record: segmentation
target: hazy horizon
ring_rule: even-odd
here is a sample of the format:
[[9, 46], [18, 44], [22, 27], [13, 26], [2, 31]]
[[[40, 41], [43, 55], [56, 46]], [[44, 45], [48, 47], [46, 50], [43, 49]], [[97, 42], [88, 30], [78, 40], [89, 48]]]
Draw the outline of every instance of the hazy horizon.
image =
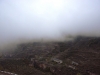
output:
[[77, 36], [87, 36], [96, 37], [100, 37], [100, 1], [98, 0], [0, 0], [0, 48], [4, 47], [9, 44], [13, 44], [26, 42], [31, 41], [31, 42], [44, 40], [45, 41], [59, 41], [70, 40], [69, 36], [73, 36], [72, 37], [71, 39]]

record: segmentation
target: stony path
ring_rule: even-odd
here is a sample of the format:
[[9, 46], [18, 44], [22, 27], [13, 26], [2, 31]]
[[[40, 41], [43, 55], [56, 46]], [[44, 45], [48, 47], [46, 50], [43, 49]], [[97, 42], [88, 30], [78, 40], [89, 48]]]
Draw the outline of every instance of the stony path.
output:
[[0, 71], [0, 75], [19, 75], [17, 74], [16, 74], [9, 72], [4, 71]]

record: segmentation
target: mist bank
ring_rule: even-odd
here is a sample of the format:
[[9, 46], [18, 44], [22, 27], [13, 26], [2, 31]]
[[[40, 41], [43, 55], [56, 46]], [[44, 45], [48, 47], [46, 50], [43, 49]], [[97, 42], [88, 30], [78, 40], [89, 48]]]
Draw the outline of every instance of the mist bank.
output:
[[100, 1], [98, 0], [76, 0], [37, 0], [23, 0], [19, 0], [15, 1], [11, 0], [0, 0], [0, 49], [10, 47], [8, 48], [18, 45], [16, 44], [31, 42], [52, 42], [67, 41], [72, 40], [78, 36], [93, 37], [100, 37]]
[[12, 51], [17, 49], [20, 45], [31, 44], [37, 43], [40, 44], [47, 44], [51, 43], [49, 44], [56, 43], [62, 43], [67, 42], [65, 43], [69, 42], [67, 43], [72, 42], [79, 41], [81, 39], [93, 39], [100, 38], [99, 36], [80, 36], [82, 35], [74, 36], [70, 36], [72, 35], [68, 36], [62, 39], [61, 38], [57, 39], [58, 38], [54, 39], [49, 39], [51, 38], [47, 39], [48, 38], [44, 39], [43, 38], [41, 39], [34, 39], [36, 40], [32, 39], [34, 40], [30, 39], [31, 40], [27, 39], [22, 39], [24, 40], [20, 39], [18, 41], [18, 39], [11, 41], [10, 41], [6, 43], [0, 44], [0, 51], [5, 51], [3, 52], [8, 51]]

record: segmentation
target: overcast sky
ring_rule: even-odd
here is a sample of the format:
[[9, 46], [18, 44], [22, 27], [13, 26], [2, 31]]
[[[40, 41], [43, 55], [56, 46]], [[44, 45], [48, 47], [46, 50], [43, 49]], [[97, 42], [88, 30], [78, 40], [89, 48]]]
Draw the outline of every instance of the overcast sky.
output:
[[15, 41], [28, 40], [42, 40], [40, 39], [60, 40], [64, 38], [69, 35], [75, 36], [79, 35], [90, 36], [100, 36], [100, 0], [0, 0], [0, 46], [4, 44], [7, 44]]

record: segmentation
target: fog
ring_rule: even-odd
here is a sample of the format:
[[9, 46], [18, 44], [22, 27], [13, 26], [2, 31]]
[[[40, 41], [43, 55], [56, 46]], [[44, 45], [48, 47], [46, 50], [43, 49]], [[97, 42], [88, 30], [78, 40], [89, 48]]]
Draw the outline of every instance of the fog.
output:
[[[99, 37], [100, 35], [100, 0], [0, 0], [0, 48], [4, 48], [6, 46], [19, 44], [18, 43], [30, 42], [43, 41], [65, 41], [69, 40], [75, 37], [80, 35], [83, 36]], [[72, 38], [69, 38], [70, 35]]]

